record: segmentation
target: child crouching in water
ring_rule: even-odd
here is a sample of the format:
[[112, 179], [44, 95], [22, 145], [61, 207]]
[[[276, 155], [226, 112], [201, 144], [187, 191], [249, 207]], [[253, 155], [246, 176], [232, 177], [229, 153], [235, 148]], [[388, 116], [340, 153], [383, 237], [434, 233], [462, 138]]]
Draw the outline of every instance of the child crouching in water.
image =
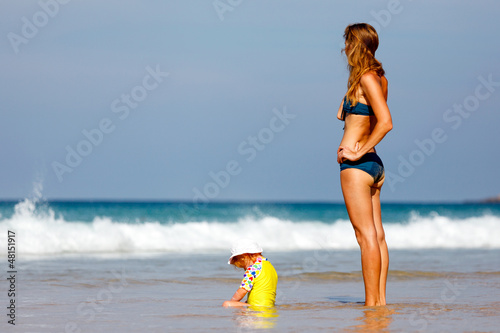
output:
[[[258, 306], [275, 306], [275, 301], [278, 276], [273, 266], [262, 254], [263, 250], [256, 242], [248, 239], [242, 239], [233, 245], [228, 263], [245, 270], [245, 273], [240, 287], [229, 301], [224, 301], [223, 307], [247, 306], [251, 305]], [[248, 294], [247, 302], [240, 301]]]

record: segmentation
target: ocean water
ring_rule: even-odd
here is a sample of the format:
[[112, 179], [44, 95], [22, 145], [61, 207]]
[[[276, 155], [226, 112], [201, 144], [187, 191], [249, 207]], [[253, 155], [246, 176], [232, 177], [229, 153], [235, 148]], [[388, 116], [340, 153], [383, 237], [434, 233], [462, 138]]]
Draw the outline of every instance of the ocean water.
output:
[[[212, 253], [226, 252], [234, 239], [247, 235], [255, 236], [266, 250], [281, 251], [331, 249], [358, 249], [344, 204], [249, 204], [227, 203], [197, 204], [145, 202], [42, 202], [35, 200], [25, 200], [20, 202], [0, 202], [0, 232], [6, 233], [9, 228], [16, 231], [19, 242], [18, 254], [28, 257], [50, 255], [79, 254]], [[434, 248], [451, 249], [500, 249], [500, 204], [385, 204], [382, 208], [383, 220], [388, 242], [392, 249], [430, 249]], [[5, 244], [6, 238], [0, 238], [0, 248]]]
[[[4, 291], [14, 286], [15, 297], [2, 293], [0, 304], [5, 309], [0, 328], [25, 332], [208, 332], [212, 331], [237, 332], [271, 331], [284, 332], [320, 332], [324, 331], [355, 332], [377, 331], [392, 332], [496, 332], [500, 322], [500, 204], [384, 204], [382, 208], [384, 225], [391, 258], [386, 307], [368, 308], [362, 305], [364, 296], [358, 247], [344, 204], [282, 203], [221, 203], [199, 204], [165, 202], [51, 202], [25, 199], [20, 202], [0, 202], [0, 256], [4, 261], [0, 273]], [[226, 264], [232, 240], [248, 235], [257, 239], [279, 274], [277, 305], [274, 309], [223, 309], [221, 303], [233, 296], [243, 273]], [[15, 326], [9, 323], [8, 308], [13, 298], [15, 302]], [[12, 255], [6, 248], [15, 242], [14, 267], [8, 265]], [[8, 240], [9, 231], [15, 233], [14, 239]], [[15, 282], [8, 280], [14, 273]]]

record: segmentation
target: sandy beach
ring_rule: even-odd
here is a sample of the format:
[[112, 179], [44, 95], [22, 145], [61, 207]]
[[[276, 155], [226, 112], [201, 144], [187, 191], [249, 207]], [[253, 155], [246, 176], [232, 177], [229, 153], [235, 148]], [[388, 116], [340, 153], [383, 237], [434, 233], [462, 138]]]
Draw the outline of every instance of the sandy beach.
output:
[[[357, 251], [314, 251], [279, 253], [269, 253], [268, 257], [278, 269], [280, 276], [276, 308], [267, 309], [226, 309], [221, 307], [222, 302], [231, 296], [243, 272], [234, 270], [225, 263], [226, 254], [196, 255], [169, 255], [85, 257], [69, 256], [52, 259], [26, 260], [19, 266], [19, 296], [15, 329], [24, 332], [94, 332], [98, 331], [143, 332], [209, 332], [213, 331], [242, 332], [327, 332], [493, 332], [497, 330], [500, 311], [499, 293], [500, 287], [499, 250], [427, 250], [423, 251], [392, 251], [388, 288], [388, 306], [368, 308], [362, 305], [364, 295]], [[422, 267], [422, 262], [429, 262], [430, 266]]]

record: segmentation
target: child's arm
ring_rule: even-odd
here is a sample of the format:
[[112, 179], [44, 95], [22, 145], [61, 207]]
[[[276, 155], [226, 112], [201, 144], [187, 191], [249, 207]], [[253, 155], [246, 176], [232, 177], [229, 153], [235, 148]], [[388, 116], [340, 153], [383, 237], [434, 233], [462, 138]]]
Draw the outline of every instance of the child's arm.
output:
[[231, 301], [234, 301], [239, 302], [240, 300], [244, 298], [248, 291], [245, 289], [241, 287], [235, 292], [235, 293], [231, 299]]
[[225, 301], [223, 304], [224, 307], [243, 306], [248, 306], [249, 304], [242, 302], [240, 302], [245, 296], [248, 292], [247, 290], [243, 288], [239, 288], [235, 293], [231, 299], [230, 301]]

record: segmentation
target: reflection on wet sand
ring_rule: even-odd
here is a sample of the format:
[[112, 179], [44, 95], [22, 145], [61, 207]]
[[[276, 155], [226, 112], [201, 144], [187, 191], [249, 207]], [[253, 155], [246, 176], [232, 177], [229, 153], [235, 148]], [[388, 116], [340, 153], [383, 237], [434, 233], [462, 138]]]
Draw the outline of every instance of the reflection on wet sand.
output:
[[360, 324], [349, 327], [348, 331], [353, 332], [384, 332], [388, 331], [388, 327], [393, 321], [392, 315], [397, 312], [396, 311], [385, 306], [381, 306], [377, 307], [368, 307], [363, 310], [364, 316], [356, 318], [356, 320], [360, 321]]
[[279, 314], [275, 307], [269, 307], [249, 306], [248, 308], [244, 308], [237, 312], [235, 318], [238, 328], [238, 332], [245, 332], [246, 330], [250, 331], [256, 329], [269, 329], [274, 328]]

